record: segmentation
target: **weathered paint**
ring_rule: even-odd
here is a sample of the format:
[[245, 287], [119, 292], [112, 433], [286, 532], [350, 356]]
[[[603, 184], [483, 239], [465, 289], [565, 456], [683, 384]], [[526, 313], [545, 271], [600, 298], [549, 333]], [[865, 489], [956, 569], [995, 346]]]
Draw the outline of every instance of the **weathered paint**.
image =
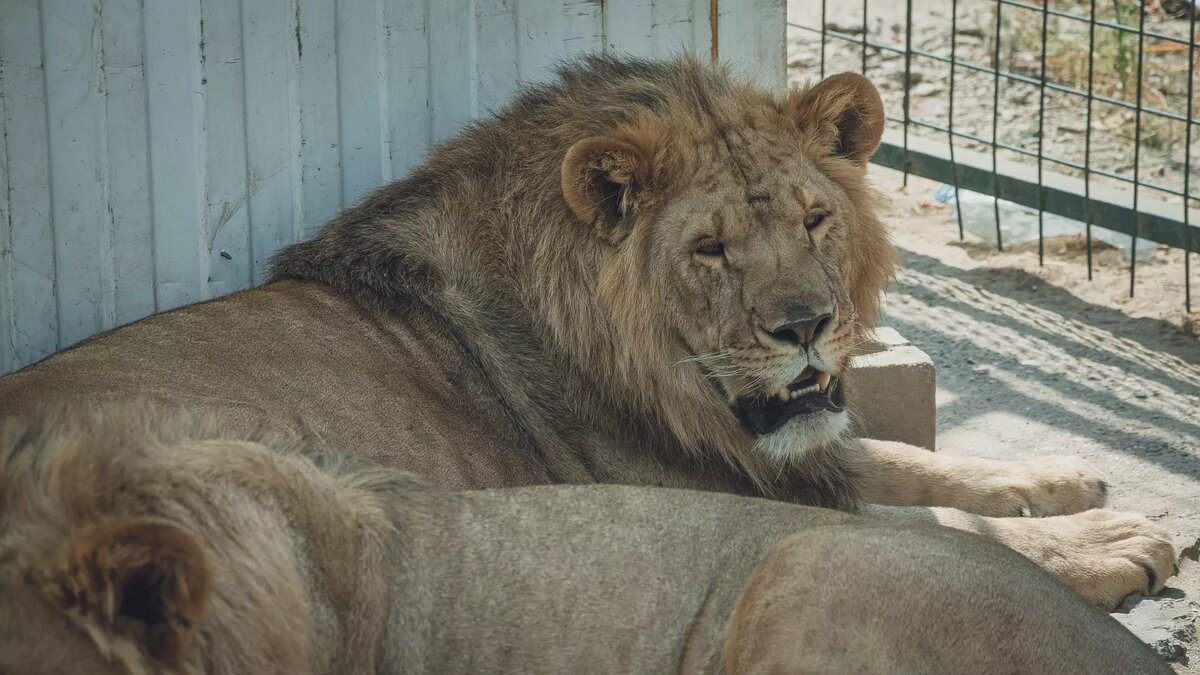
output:
[[714, 51], [712, 24], [718, 26], [720, 58], [776, 87], [784, 84], [785, 0], [719, 0], [714, 23], [711, 0], [200, 0], [189, 2], [145, 2], [141, 0], [2, 0], [0, 15], [0, 373], [15, 370], [95, 333], [160, 311], [235, 291], [263, 281], [271, 256], [283, 246], [311, 235], [323, 222], [382, 183], [404, 176], [432, 144], [453, 135], [471, 119], [499, 108], [520, 83], [544, 78], [555, 61], [573, 54], [603, 50], [656, 57], [686, 50], [707, 58]]
[[60, 344], [56, 287], [55, 240], [50, 194], [49, 129], [46, 106], [46, 77], [44, 70], [40, 8], [37, 0], [9, 0], [3, 7], [3, 18], [0, 22], [0, 89], [3, 93], [5, 118], [5, 154], [0, 160], [4, 164], [8, 185], [8, 205], [7, 240], [3, 246], [8, 276], [0, 281], [10, 300], [9, 325], [0, 327], [9, 346], [10, 369], [38, 360], [66, 345]]

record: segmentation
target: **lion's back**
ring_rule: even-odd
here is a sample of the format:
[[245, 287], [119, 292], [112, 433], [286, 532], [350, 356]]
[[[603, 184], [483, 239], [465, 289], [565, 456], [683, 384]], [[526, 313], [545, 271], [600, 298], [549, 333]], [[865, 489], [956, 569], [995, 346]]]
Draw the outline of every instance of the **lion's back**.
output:
[[318, 283], [283, 282], [161, 314], [96, 337], [0, 380], [0, 414], [23, 414], [51, 402], [137, 400], [182, 407], [219, 421], [235, 434], [267, 429], [311, 437], [383, 465], [418, 473], [447, 488], [535, 483], [534, 474], [517, 459], [512, 432], [503, 425], [504, 417], [464, 357], [447, 339], [423, 328], [421, 320], [383, 323], [359, 306]]

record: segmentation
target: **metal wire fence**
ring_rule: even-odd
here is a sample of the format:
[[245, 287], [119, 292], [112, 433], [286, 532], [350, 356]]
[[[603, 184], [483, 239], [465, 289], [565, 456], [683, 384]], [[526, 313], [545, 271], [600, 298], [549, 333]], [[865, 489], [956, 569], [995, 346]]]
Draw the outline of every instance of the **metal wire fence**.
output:
[[[893, 81], [900, 115], [889, 116], [889, 131], [873, 162], [905, 172], [940, 181], [953, 188], [960, 239], [964, 233], [962, 198], [965, 191], [989, 196], [995, 223], [994, 244], [1003, 251], [1008, 236], [1001, 204], [1009, 202], [1036, 210], [1038, 260], [1044, 262], [1047, 214], [1078, 221], [1086, 242], [1088, 278], [1093, 274], [1094, 227], [1128, 236], [1130, 295], [1134, 293], [1140, 251], [1159, 244], [1183, 250], [1182, 282], [1187, 312], [1192, 310], [1191, 255], [1200, 245], [1199, 213], [1191, 179], [1195, 115], [1193, 97], [1197, 55], [1197, 12], [1191, 0], [1099, 0], [1027, 0], [946, 0], [935, 10], [936, 0], [882, 0], [842, 3], [825, 0], [793, 0], [807, 5], [790, 13], [793, 41], [811, 50], [808, 64], [825, 74], [854, 68], [876, 81]], [[1124, 142], [1127, 152], [1112, 149]]]

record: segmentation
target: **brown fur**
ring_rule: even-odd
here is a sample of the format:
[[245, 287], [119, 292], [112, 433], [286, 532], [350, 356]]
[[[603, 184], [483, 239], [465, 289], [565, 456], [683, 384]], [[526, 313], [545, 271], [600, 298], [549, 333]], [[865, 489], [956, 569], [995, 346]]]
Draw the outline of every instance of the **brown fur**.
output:
[[[263, 287], [159, 315], [97, 337], [0, 381], [0, 412], [21, 413], [48, 401], [146, 398], [203, 412], [233, 433], [268, 426], [344, 449], [451, 489], [558, 483], [623, 483], [759, 495], [854, 512], [865, 498], [898, 505], [966, 508], [988, 514], [1060, 514], [1103, 505], [1104, 491], [1092, 472], [1021, 465], [932, 460], [926, 451], [859, 442], [849, 437], [845, 412], [817, 411], [768, 433], [749, 433], [735, 413], [740, 398], [760, 399], [794, 379], [808, 363], [849, 382], [847, 402], [854, 405], [848, 358], [878, 311], [880, 294], [893, 269], [893, 253], [864, 174], [884, 123], [878, 93], [862, 76], [839, 75], [781, 98], [691, 59], [657, 62], [591, 57], [563, 68], [558, 82], [526, 92], [507, 108], [440, 147], [409, 178], [385, 187], [330, 222], [313, 240], [286, 249], [276, 262], [275, 281]], [[1043, 523], [1013, 522], [994, 527], [925, 509], [898, 515], [988, 533], [1039, 561], [1057, 560], [1054, 573], [1095, 602], [1109, 605], [1126, 592], [1156, 589], [1172, 572], [1172, 544], [1145, 519], [1116, 526], [1083, 513], [1061, 526], [1080, 535], [1068, 549]], [[802, 348], [775, 330], [798, 311], [830, 315], [828, 328]], [[1151, 569], [1156, 583], [1111, 569]], [[699, 242], [722, 242], [721, 255], [703, 254]], [[1045, 499], [1051, 485], [1069, 498]]]
[[[384, 610], [378, 598], [390, 524], [372, 492], [391, 489], [369, 471], [345, 476], [336, 464], [322, 471], [310, 463], [290, 461], [301, 440], [256, 432], [228, 438], [220, 423], [176, 412], [140, 406], [53, 410], [29, 418], [0, 421], [0, 574], [7, 584], [25, 581], [41, 600], [66, 616], [93, 641], [99, 654], [133, 675], [156, 672], [207, 673], [303, 673], [339, 664], [349, 672], [367, 672]], [[3, 660], [18, 650], [11, 644], [0, 650], [0, 672], [33, 672]], [[344, 551], [345, 558], [305, 561], [303, 550]], [[343, 623], [351, 610], [362, 625]], [[335, 644], [335, 652], [313, 651]], [[404, 488], [412, 482], [400, 475]]]
[[[597, 486], [445, 493], [428, 489], [403, 472], [353, 466], [301, 439], [258, 432], [230, 435], [219, 421], [141, 404], [54, 408], [0, 424], [0, 672], [26, 675], [113, 674], [530, 673], [979, 672], [1096, 673], [1169, 672], [1153, 653], [1114, 620], [1091, 608], [1017, 555], [953, 531], [889, 526], [826, 510], [701, 492]], [[906, 603], [893, 600], [895, 588], [905, 588]]]
[[[444, 316], [536, 439], [558, 434], [538, 427], [574, 420], [608, 429], [633, 415], [662, 446], [708, 458], [722, 457], [768, 489], [781, 468], [763, 461], [698, 362], [679, 364], [697, 349], [734, 351], [727, 368], [757, 373], [768, 362], [786, 370], [788, 358], [739, 335], [743, 347], [703, 336], [680, 312], [701, 323], [718, 318], [750, 330], [753, 310], [770, 310], [770, 298], [747, 297], [725, 317], [706, 316], [704, 305], [678, 306], [683, 283], [699, 301], [693, 278], [667, 278], [653, 272], [681, 260], [674, 237], [689, 223], [672, 223], [663, 208], [695, 201], [705, 219], [724, 216], [724, 235], [746, 237], [753, 228], [769, 228], [797, 242], [806, 199], [833, 199], [840, 207], [815, 256], [763, 267], [761, 287], [773, 286], [772, 274], [817, 275], [844, 302], [827, 346], [831, 368], [841, 371], [862, 330], [873, 323], [881, 293], [892, 272], [894, 255], [864, 178], [865, 160], [877, 145], [883, 116], [876, 92], [865, 81], [840, 78], [780, 100], [696, 61], [626, 62], [594, 56], [563, 72], [561, 84], [528, 92], [496, 118], [477, 125], [435, 153], [409, 179], [392, 186], [330, 223], [315, 239], [288, 250], [277, 260], [275, 277], [317, 280], [395, 315], [416, 302]], [[813, 444], [803, 473], [842, 484], [816, 501], [845, 506], [853, 502], [837, 443]], [[616, 223], [586, 211], [586, 205], [601, 198], [584, 186], [585, 177], [605, 170], [624, 185]], [[846, 118], [860, 113], [872, 121], [865, 129], [851, 128], [856, 144], [852, 157], [838, 150]], [[771, 208], [758, 213], [742, 199], [753, 192], [771, 194]], [[762, 374], [732, 380], [726, 390], [759, 386]], [[607, 144], [624, 150], [596, 155]], [[770, 237], [750, 245], [775, 246]]]

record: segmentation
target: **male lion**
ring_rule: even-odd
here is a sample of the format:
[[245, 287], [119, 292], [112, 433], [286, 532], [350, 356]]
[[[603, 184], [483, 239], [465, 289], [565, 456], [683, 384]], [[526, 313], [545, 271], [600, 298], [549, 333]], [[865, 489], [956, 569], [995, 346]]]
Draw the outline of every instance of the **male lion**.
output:
[[90, 410], [56, 410], [22, 419], [0, 420], [0, 673], [31, 675], [206, 673], [211, 675], [353, 673], [908, 673], [1169, 673], [1165, 664], [1116, 621], [1092, 608], [1020, 556], [953, 531], [889, 525], [836, 511], [704, 492], [612, 486], [558, 486], [452, 493], [424, 488], [408, 474], [389, 469], [351, 467], [295, 438], [228, 434], [220, 424], [153, 408], [109, 406]]
[[906, 521], [930, 521], [990, 536], [1034, 560], [1094, 603], [1111, 608], [1130, 592], [1154, 592], [1173, 573], [1175, 556], [1168, 534], [1140, 516], [1102, 511], [1106, 485], [1077, 459], [1049, 459], [1031, 464], [951, 458], [903, 445], [850, 438], [846, 408], [854, 403], [848, 359], [875, 317], [895, 256], [864, 175], [885, 123], [880, 97], [866, 78], [843, 73], [780, 98], [689, 58], [659, 63], [591, 56], [561, 70], [557, 83], [528, 90], [506, 109], [435, 150], [407, 179], [386, 186], [277, 258], [272, 284], [159, 315], [99, 336], [0, 381], [0, 410], [14, 412], [48, 400], [126, 399], [139, 395], [204, 411], [231, 429], [281, 425], [451, 489], [555, 483], [613, 483], [676, 487], [763, 496]]

